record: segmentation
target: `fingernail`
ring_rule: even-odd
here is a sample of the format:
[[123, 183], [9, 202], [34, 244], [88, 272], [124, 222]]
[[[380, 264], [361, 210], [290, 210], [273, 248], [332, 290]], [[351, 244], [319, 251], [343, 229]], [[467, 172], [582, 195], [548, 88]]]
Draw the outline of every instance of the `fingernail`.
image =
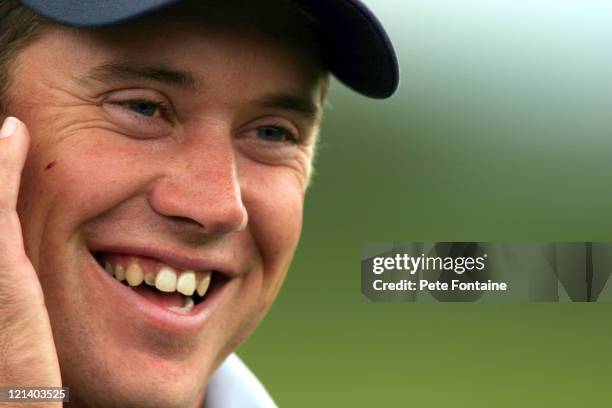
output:
[[12, 117], [7, 117], [5, 120], [3, 125], [0, 131], [0, 139], [2, 138], [6, 138], [12, 136], [16, 129], [18, 124], [18, 120]]

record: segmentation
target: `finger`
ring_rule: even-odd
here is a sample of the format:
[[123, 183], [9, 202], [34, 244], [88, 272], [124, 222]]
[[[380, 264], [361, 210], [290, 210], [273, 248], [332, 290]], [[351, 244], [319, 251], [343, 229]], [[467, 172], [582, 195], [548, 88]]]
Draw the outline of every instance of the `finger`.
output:
[[25, 163], [29, 146], [29, 135], [25, 124], [13, 117], [6, 118], [0, 131], [0, 212], [11, 212], [16, 210], [17, 200], [22, 171]]
[[22, 170], [24, 166], [29, 146], [29, 136], [25, 124], [15, 118], [10, 117], [5, 119], [0, 132], [0, 271], [5, 271], [17, 270], [28, 264], [25, 254], [20, 224], [16, 208]]

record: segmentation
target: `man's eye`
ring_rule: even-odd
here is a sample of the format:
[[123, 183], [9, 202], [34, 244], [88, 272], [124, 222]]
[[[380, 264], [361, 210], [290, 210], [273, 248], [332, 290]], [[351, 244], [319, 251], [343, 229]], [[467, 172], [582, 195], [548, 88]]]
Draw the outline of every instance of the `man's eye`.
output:
[[288, 130], [281, 127], [275, 126], [264, 126], [256, 128], [257, 136], [258, 138], [267, 142], [297, 142], [297, 137], [293, 133]]
[[126, 107], [135, 112], [143, 116], [152, 117], [159, 116], [160, 112], [160, 104], [154, 102], [139, 100], [134, 100], [126, 103]]

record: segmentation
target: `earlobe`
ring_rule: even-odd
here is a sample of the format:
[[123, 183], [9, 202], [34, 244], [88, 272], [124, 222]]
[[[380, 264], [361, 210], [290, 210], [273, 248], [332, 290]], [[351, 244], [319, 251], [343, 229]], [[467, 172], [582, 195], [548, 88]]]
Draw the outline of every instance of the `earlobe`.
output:
[[330, 86], [330, 78], [329, 73], [325, 73], [322, 78], [320, 84], [320, 100], [321, 106], [325, 106], [324, 105]]

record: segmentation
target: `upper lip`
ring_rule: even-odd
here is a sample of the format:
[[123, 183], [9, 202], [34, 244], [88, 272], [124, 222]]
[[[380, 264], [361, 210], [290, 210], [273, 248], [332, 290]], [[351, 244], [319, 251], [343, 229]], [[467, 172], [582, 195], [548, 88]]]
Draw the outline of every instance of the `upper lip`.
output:
[[126, 245], [105, 245], [104, 244], [90, 247], [91, 252], [110, 252], [119, 254], [146, 257], [151, 258], [179, 270], [211, 271], [218, 272], [229, 278], [234, 278], [239, 275], [238, 271], [232, 266], [230, 261], [226, 259], [222, 259], [213, 255], [208, 256], [198, 255], [185, 251], [171, 249], [158, 247], [149, 247]]

